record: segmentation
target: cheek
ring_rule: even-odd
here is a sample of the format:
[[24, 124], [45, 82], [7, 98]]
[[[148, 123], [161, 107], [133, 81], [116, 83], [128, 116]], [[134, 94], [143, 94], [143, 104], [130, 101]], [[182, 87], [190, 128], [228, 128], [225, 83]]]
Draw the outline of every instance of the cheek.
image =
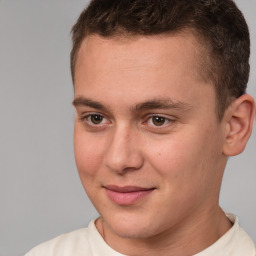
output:
[[200, 131], [199, 133], [197, 128], [195, 131], [191, 130], [189, 132], [177, 134], [175, 136], [161, 140], [156, 146], [152, 147], [146, 146], [147, 150], [147, 158], [150, 164], [158, 173], [163, 179], [163, 183], [170, 187], [170, 183], [173, 190], [180, 188], [191, 190], [195, 186], [201, 187], [212, 181], [215, 171], [216, 161], [218, 161], [219, 154], [217, 150], [218, 146], [214, 139], [209, 139], [208, 131]]
[[80, 177], [85, 176], [94, 176], [96, 175], [100, 165], [101, 165], [102, 159], [103, 154], [104, 156], [103, 144], [102, 146], [103, 142], [100, 138], [97, 139], [93, 138], [81, 128], [75, 126], [74, 135], [74, 145], [75, 159], [77, 167]]
[[147, 144], [145, 147], [146, 157], [150, 163], [154, 168], [156, 170], [162, 175], [167, 175], [175, 176], [181, 172], [185, 171], [187, 169], [187, 165], [191, 165], [194, 160], [195, 151], [196, 149], [190, 150], [194, 143], [189, 139], [184, 138], [179, 139], [179, 137], [171, 137], [171, 136], [158, 141], [151, 144], [151, 145]]

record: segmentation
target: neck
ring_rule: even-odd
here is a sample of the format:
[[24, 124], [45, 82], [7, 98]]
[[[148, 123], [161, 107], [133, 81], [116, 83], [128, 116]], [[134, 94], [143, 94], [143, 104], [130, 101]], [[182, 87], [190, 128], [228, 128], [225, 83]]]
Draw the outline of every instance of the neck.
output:
[[222, 210], [219, 207], [217, 211], [210, 210], [203, 212], [196, 217], [190, 216], [187, 221], [183, 222], [182, 226], [178, 225], [152, 237], [140, 239], [130, 238], [124, 238], [119, 236], [110, 229], [105, 221], [101, 217], [96, 223], [96, 227], [106, 242], [110, 247], [119, 252], [128, 255], [136, 256], [139, 255], [149, 255], [147, 256], [159, 255], [178, 256], [193, 255], [202, 251], [214, 243], [230, 229], [232, 225]]

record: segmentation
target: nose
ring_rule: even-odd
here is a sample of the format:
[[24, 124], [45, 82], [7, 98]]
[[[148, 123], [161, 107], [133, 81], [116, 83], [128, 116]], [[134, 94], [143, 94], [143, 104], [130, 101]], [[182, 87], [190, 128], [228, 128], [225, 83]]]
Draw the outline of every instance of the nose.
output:
[[138, 144], [138, 136], [135, 131], [133, 131], [128, 127], [120, 127], [115, 129], [110, 139], [109, 145], [106, 152], [104, 161], [105, 166], [110, 170], [115, 172], [119, 174], [123, 174], [129, 171], [138, 170], [142, 167], [143, 163], [143, 157], [142, 153]]

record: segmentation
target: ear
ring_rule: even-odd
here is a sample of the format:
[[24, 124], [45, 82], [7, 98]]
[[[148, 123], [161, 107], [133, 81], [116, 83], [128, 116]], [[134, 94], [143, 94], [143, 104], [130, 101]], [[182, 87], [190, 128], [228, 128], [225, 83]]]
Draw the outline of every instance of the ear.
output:
[[223, 154], [227, 156], [233, 156], [241, 153], [244, 149], [251, 134], [254, 120], [255, 110], [255, 103], [253, 99], [250, 95], [245, 94], [235, 100], [231, 105], [225, 112], [224, 120], [226, 127], [225, 142], [223, 148]]

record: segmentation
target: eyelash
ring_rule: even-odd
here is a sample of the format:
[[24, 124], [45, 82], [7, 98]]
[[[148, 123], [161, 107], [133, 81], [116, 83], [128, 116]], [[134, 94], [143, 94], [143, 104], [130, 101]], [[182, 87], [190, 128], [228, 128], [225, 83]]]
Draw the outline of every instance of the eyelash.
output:
[[[147, 123], [149, 123], [151, 119], [151, 125], [156, 128], [160, 129], [165, 127], [170, 123], [175, 121], [175, 120], [168, 118], [162, 115], [150, 115], [146, 120]], [[156, 121], [158, 120], [156, 119], [161, 119], [159, 120], [164, 122], [164, 124], [157, 126], [159, 125], [154, 124], [154, 120], [152, 119], [156, 118], [155, 122]]]
[[91, 121], [89, 120], [90, 118], [98, 116], [99, 117], [103, 119], [107, 120], [106, 116], [105, 118], [104, 115], [97, 113], [91, 113], [89, 114], [88, 114], [84, 116], [83, 115], [80, 119], [81, 122], [87, 122], [87, 124], [94, 127], [98, 126], [102, 126], [102, 123], [96, 124], [95, 124]]
[[[90, 113], [86, 115], [81, 117], [80, 120], [81, 122], [85, 123], [89, 126], [93, 128], [102, 128], [106, 125], [111, 124], [111, 121], [105, 121], [109, 119], [105, 117], [105, 116], [99, 113]], [[146, 120], [141, 124], [147, 124], [150, 122], [152, 123], [149, 125], [155, 129], [163, 129], [167, 126], [171, 124], [174, 124], [176, 120], [173, 117], [173, 119], [166, 117], [163, 115], [152, 114], [146, 116]], [[94, 117], [99, 117], [103, 120], [105, 119], [104, 123], [100, 122], [97, 124], [93, 123], [90, 119]], [[159, 118], [165, 123], [162, 125], [157, 126], [159, 125], [154, 124], [153, 118]]]

